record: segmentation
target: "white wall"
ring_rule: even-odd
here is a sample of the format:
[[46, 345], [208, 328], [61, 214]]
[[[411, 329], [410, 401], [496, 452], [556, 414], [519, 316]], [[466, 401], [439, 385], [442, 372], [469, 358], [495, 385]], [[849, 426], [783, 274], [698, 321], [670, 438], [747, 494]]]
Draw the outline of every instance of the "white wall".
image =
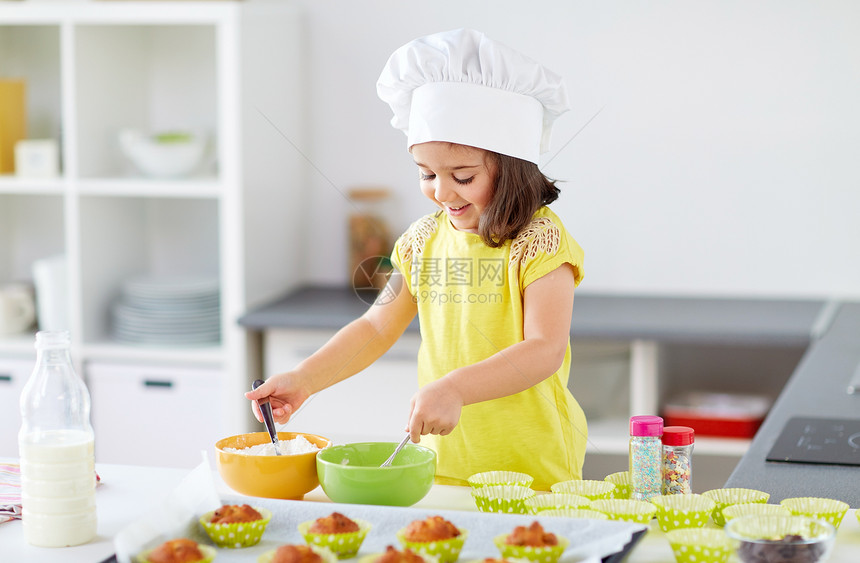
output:
[[307, 14], [309, 95], [308, 188], [310, 192], [307, 279], [320, 283], [346, 282], [345, 214], [349, 206], [340, 193], [355, 185], [382, 184], [396, 190], [398, 214], [393, 223], [397, 232], [431, 208], [419, 194], [414, 166], [405, 149], [405, 136], [389, 126], [390, 110], [374, 94], [377, 76], [392, 51], [414, 37], [456, 27], [473, 27], [534, 57], [566, 78], [573, 109], [558, 120], [550, 157], [595, 117], [543, 170], [564, 181], [561, 198], [553, 206], [586, 251], [586, 276], [580, 291], [769, 296], [860, 297], [860, 4], [852, 0], [830, 1], [748, 0], [621, 2], [523, 0], [439, 0], [420, 2], [397, 0], [299, 0]]

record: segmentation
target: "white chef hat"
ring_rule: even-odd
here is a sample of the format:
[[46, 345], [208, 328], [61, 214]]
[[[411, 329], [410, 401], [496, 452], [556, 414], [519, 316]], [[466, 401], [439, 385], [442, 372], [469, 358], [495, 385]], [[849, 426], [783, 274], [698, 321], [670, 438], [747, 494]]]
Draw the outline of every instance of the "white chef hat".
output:
[[567, 96], [561, 77], [526, 56], [471, 29], [458, 29], [418, 38], [397, 49], [388, 60], [377, 83], [377, 95], [393, 109], [392, 125], [406, 133], [409, 146], [430, 141], [445, 141], [477, 147], [539, 164], [540, 154], [548, 151], [552, 124], [556, 117], [568, 110]]

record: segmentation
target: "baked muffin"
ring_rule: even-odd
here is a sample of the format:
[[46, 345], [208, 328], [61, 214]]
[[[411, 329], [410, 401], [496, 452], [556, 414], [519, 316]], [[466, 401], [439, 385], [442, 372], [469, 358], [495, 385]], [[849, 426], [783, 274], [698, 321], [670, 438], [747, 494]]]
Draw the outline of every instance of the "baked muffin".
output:
[[323, 559], [319, 554], [312, 550], [310, 546], [297, 544], [287, 544], [277, 548], [271, 563], [323, 563]]
[[386, 551], [378, 556], [375, 560], [375, 563], [425, 563], [425, 559], [408, 548], [400, 551], [390, 545], [386, 547]]
[[461, 533], [457, 527], [452, 523], [439, 516], [431, 516], [424, 520], [417, 520], [412, 522], [405, 528], [404, 535], [405, 539], [410, 542], [429, 542], [450, 539], [459, 536]]
[[333, 553], [327, 549], [316, 546], [299, 544], [286, 544], [280, 546], [276, 549], [268, 550], [257, 558], [257, 563], [337, 563], [337, 559]]
[[413, 550], [419, 554], [436, 558], [441, 563], [454, 563], [458, 559], [467, 535], [466, 531], [457, 527], [451, 522], [438, 515], [429, 517], [423, 520], [415, 520], [397, 533], [398, 539], [403, 547]]
[[334, 534], [358, 532], [360, 528], [357, 522], [338, 512], [334, 512], [329, 516], [316, 519], [308, 528], [308, 532], [316, 534]]
[[320, 518], [313, 521], [302, 522], [298, 526], [298, 530], [308, 544], [327, 548], [340, 559], [350, 558], [357, 554], [365, 538], [371, 527], [369, 523], [359, 519], [351, 519], [341, 513], [335, 512], [329, 516]]
[[259, 543], [267, 525], [271, 518], [271, 512], [263, 508], [249, 506], [250, 505], [226, 505], [202, 515], [198, 521], [216, 545], [223, 548], [240, 548], [253, 546]]
[[147, 563], [207, 563], [213, 560], [215, 555], [215, 550], [208, 546], [201, 546], [194, 541], [186, 538], [177, 538], [165, 542], [153, 549], [141, 555], [137, 560]]
[[222, 524], [243, 523], [255, 521], [264, 519], [261, 513], [247, 504], [240, 505], [225, 505], [215, 511], [209, 521], [213, 524]]
[[514, 559], [526, 559], [530, 561], [545, 563], [556, 563], [569, 544], [568, 540], [545, 530], [537, 520], [528, 526], [516, 526], [511, 533], [497, 536], [493, 540], [503, 559], [509, 560]]
[[545, 547], [558, 545], [558, 540], [554, 533], [546, 532], [538, 521], [534, 521], [529, 527], [521, 526], [517, 526], [505, 539], [505, 544], [516, 546]]

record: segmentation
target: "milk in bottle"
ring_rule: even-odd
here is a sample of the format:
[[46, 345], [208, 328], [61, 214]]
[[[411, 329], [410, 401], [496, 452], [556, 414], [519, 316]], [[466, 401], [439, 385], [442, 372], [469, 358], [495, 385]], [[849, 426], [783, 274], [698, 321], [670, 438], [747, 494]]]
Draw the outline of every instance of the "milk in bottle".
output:
[[95, 496], [94, 435], [90, 420], [90, 397], [84, 382], [76, 375], [71, 362], [69, 333], [65, 331], [49, 332], [43, 331], [36, 334], [36, 365], [22, 392], [20, 399], [22, 422], [19, 437], [23, 529], [25, 540], [32, 545], [46, 547], [59, 547], [83, 544], [95, 537], [97, 528]]

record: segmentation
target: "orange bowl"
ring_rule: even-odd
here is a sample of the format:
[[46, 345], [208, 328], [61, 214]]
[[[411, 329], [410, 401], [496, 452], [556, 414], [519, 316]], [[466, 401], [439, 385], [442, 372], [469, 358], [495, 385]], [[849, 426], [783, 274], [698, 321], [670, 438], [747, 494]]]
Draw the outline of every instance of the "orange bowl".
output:
[[[265, 432], [258, 432], [233, 436], [220, 440], [215, 444], [218, 470], [221, 477], [228, 486], [241, 494], [258, 497], [301, 500], [305, 494], [319, 485], [316, 464], [317, 452], [289, 455], [251, 455], [225, 451], [225, 448], [241, 449], [270, 442], [269, 434]], [[278, 432], [278, 440], [285, 441], [301, 436], [321, 449], [332, 445], [329, 439], [313, 434], [290, 432]]]

